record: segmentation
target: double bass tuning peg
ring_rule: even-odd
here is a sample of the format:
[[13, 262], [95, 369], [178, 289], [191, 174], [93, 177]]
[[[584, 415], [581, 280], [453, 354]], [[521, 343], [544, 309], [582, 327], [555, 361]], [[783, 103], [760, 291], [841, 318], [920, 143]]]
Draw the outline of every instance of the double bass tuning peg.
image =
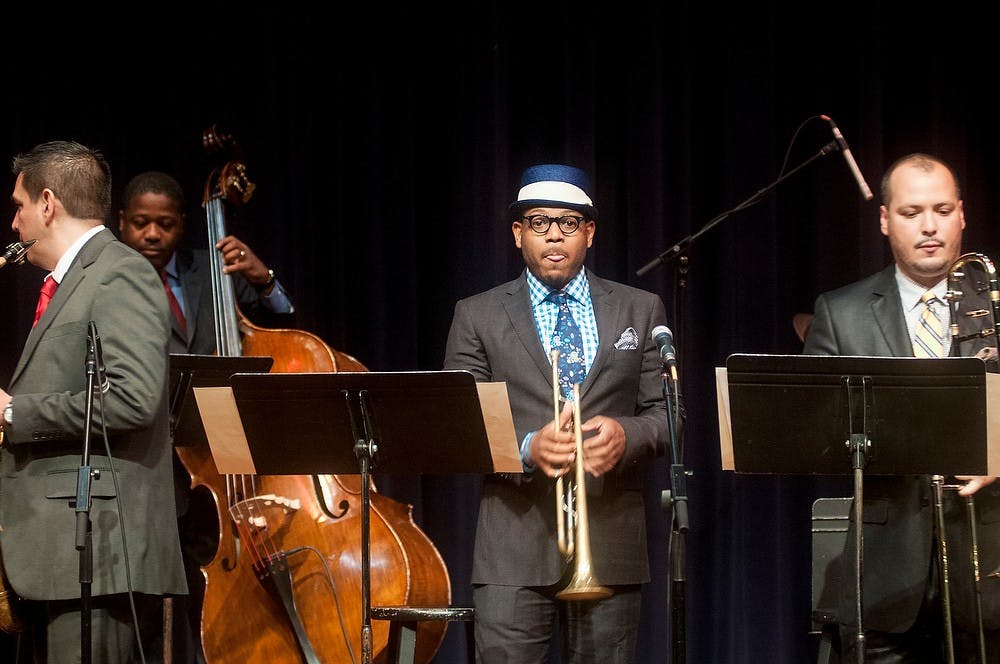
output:
[[247, 177], [245, 164], [238, 161], [229, 162], [223, 167], [220, 179], [220, 185], [222, 189], [222, 194], [230, 203], [245, 204], [250, 200], [256, 187]]

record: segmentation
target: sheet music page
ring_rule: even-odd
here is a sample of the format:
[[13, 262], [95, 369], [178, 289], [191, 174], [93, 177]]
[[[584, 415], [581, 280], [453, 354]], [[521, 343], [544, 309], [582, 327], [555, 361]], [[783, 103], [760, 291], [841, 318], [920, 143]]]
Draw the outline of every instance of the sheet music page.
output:
[[204, 428], [217, 469], [220, 474], [247, 475], [257, 475], [231, 387], [194, 387], [193, 390]]
[[505, 382], [476, 382], [493, 461], [494, 472], [523, 472], [518, 442], [516, 436]]
[[720, 451], [722, 470], [735, 471], [732, 438], [728, 384], [728, 376], [726, 367], [716, 367], [716, 384], [720, 441]]
[[987, 448], [987, 475], [992, 476], [1000, 476], [1000, 441], [997, 440], [1000, 435], [1000, 408], [991, 407], [991, 404], [998, 404], [997, 399], [1000, 399], [1000, 375], [988, 372], [985, 374], [986, 382]]

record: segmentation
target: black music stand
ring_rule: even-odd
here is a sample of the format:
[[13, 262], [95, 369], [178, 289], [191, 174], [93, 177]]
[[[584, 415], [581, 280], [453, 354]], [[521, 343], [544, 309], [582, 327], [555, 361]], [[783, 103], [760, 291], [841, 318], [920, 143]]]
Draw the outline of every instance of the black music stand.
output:
[[[466, 371], [444, 371], [436, 372], [352, 372], [284, 374], [234, 374], [230, 381], [256, 473], [273, 475], [360, 474], [362, 490], [361, 534], [362, 576], [362, 663], [371, 664], [373, 655], [370, 596], [370, 478], [376, 466], [381, 472], [403, 474], [494, 473], [494, 464], [479, 395], [473, 375]], [[273, 445], [276, 421], [281, 423], [283, 438], [297, 442], [297, 446]], [[425, 619], [441, 619], [440, 613], [430, 608]], [[468, 620], [466, 609], [456, 609], [465, 614], [458, 619]], [[392, 617], [391, 609], [379, 615]], [[516, 441], [510, 441], [516, 455]]]
[[[987, 407], [985, 362], [977, 358], [914, 358], [735, 354], [726, 359], [734, 471], [744, 473], [854, 475], [853, 517], [856, 524], [862, 524], [863, 475], [988, 475]], [[862, 623], [862, 528], [856, 527], [854, 540], [857, 649], [859, 661], [864, 659], [864, 635]]]
[[230, 378], [234, 373], [268, 372], [273, 364], [273, 358], [264, 356], [227, 356], [184, 354], [170, 354], [170, 381], [169, 396], [170, 432], [176, 446], [191, 446], [208, 445], [206, 434], [191, 388], [196, 387], [228, 387]]
[[[170, 433], [174, 446], [208, 446], [205, 430], [191, 388], [196, 387], [218, 387], [227, 386], [231, 375], [238, 372], [269, 372], [274, 358], [258, 356], [226, 356], [171, 353], [169, 357], [170, 380], [169, 385], [169, 409]], [[169, 664], [172, 660], [173, 597], [165, 597], [163, 635], [164, 663]]]

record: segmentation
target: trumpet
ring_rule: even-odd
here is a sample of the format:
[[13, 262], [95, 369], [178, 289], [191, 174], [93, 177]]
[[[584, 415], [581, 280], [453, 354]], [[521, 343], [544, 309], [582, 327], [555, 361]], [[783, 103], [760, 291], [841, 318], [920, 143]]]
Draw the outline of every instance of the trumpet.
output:
[[[593, 571], [590, 544], [585, 481], [585, 472], [583, 464], [582, 425], [579, 391], [579, 385], [573, 385], [573, 427], [576, 445], [576, 457], [573, 469], [573, 480], [565, 482], [561, 473], [556, 481], [556, 512], [558, 545], [560, 552], [574, 563], [574, 572], [569, 584], [555, 595], [559, 600], [590, 600], [607, 598], [614, 593], [611, 589], [601, 585]], [[554, 348], [551, 352], [554, 416], [553, 426], [558, 424], [560, 413], [560, 403], [558, 365], [559, 350]]]
[[[973, 252], [961, 255], [951, 266], [948, 273], [946, 299], [949, 305], [950, 322], [949, 329], [952, 341], [951, 356], [960, 356], [960, 344], [964, 341], [987, 338], [991, 340], [976, 356], [984, 360], [997, 359], [997, 341], [1000, 337], [1000, 283], [994, 263], [985, 255]], [[945, 530], [943, 495], [945, 489], [959, 490], [961, 485], [945, 483], [943, 475], [932, 475], [937, 553], [940, 575], [945, 650], [948, 664], [955, 662], [950, 593], [950, 565]], [[970, 560], [972, 569], [977, 628], [978, 661], [986, 663], [985, 639], [982, 609], [980, 565], [975, 501], [973, 496], [966, 496], [965, 508], [970, 537]], [[980, 294], [989, 290], [990, 309], [962, 307], [967, 294], [973, 292]], [[995, 570], [987, 576], [1000, 576], [1000, 570]], [[983, 271], [984, 276], [974, 275], [975, 271]]]

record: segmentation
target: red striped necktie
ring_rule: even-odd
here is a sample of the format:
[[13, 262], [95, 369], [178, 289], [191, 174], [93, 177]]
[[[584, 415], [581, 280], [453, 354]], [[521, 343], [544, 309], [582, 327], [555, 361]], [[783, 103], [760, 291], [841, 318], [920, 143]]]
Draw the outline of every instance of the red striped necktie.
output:
[[32, 327], [36, 325], [49, 303], [59, 285], [50, 274], [44, 280], [40, 290], [38, 301], [36, 306], [36, 310]]

